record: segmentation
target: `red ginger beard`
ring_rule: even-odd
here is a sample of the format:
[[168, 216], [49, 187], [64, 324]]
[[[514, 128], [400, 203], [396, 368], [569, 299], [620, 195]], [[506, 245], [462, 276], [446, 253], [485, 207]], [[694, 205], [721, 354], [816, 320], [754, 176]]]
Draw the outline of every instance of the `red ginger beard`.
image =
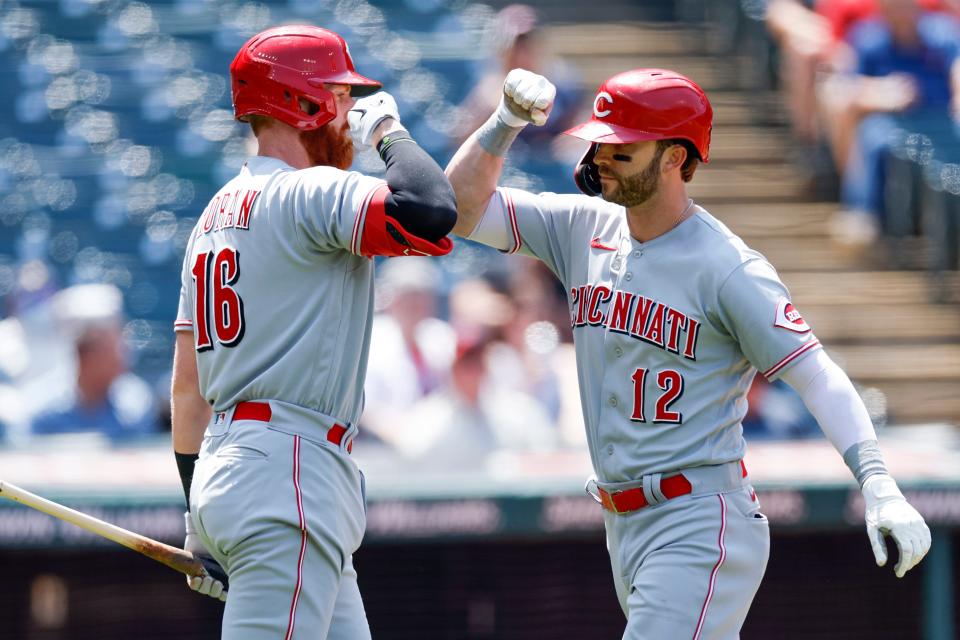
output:
[[352, 139], [349, 133], [349, 126], [345, 122], [338, 132], [331, 123], [312, 131], [300, 131], [300, 139], [308, 156], [311, 166], [332, 166], [342, 170], [347, 170], [352, 164], [354, 152]]

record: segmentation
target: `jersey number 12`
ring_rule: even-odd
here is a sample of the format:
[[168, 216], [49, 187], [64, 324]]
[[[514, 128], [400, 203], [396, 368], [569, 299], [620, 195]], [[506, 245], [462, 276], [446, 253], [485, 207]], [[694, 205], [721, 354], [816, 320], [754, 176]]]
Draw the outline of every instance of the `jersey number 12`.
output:
[[682, 413], [670, 409], [671, 405], [682, 395], [684, 388], [684, 380], [680, 373], [671, 369], [665, 369], [655, 373], [643, 368], [637, 368], [631, 377], [634, 384], [634, 405], [630, 420], [637, 422], [646, 422], [644, 411], [644, 387], [648, 374], [656, 380], [656, 384], [662, 392], [656, 402], [653, 422], [678, 424], [682, 422]]
[[240, 275], [239, 252], [231, 247], [227, 247], [220, 250], [215, 257], [212, 251], [197, 255], [192, 271], [195, 284], [196, 300], [195, 320], [196, 332], [196, 351], [201, 352], [214, 349], [210, 325], [212, 316], [216, 339], [223, 347], [233, 347], [241, 342], [245, 329], [243, 301], [233, 287]]

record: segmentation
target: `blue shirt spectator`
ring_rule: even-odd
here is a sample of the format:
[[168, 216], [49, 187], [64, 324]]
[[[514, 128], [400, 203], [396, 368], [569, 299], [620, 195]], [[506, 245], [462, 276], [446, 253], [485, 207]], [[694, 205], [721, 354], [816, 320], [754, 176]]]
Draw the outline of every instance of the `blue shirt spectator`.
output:
[[856, 57], [855, 71], [859, 74], [850, 80], [856, 85], [855, 107], [861, 118], [856, 130], [856, 141], [850, 150], [844, 169], [840, 196], [846, 210], [834, 228], [841, 232], [839, 236], [857, 244], [867, 244], [877, 237], [884, 224], [885, 163], [894, 135], [899, 127], [911, 128], [911, 122], [948, 123], [951, 111], [957, 107], [956, 84], [960, 72], [954, 72], [960, 51], [960, 23], [950, 15], [920, 11], [913, 0], [883, 0], [878, 2], [881, 18], [864, 20], [850, 30], [848, 41]]
[[[129, 406], [129, 402], [118, 402], [109, 396], [96, 405], [87, 406], [77, 399], [69, 406], [61, 410], [48, 411], [36, 417], [33, 422], [32, 431], [34, 435], [43, 435], [94, 432], [101, 433], [114, 442], [138, 439], [158, 432], [157, 421], [152, 411], [152, 399], [148, 393], [136, 393], [137, 397], [146, 401], [145, 405], [138, 407]], [[138, 383], [130, 381], [118, 384], [121, 389], [115, 395], [123, 395], [123, 387]]]
[[127, 356], [123, 335], [122, 293], [113, 285], [79, 285], [58, 293], [54, 299], [55, 312], [62, 330], [71, 340], [76, 356], [76, 376], [73, 388], [49, 399], [44, 409], [32, 419], [31, 430], [34, 435], [43, 435], [88, 432], [100, 433], [114, 441], [135, 439], [158, 431], [153, 395], [148, 385], [127, 370]]
[[863, 76], [880, 77], [899, 72], [911, 76], [918, 92], [912, 108], [946, 106], [951, 102], [950, 70], [960, 51], [960, 25], [956, 19], [945, 14], [933, 13], [921, 13], [917, 19], [915, 41], [910, 44], [895, 39], [892, 26], [886, 21], [876, 18], [866, 20], [852, 28], [848, 38], [857, 58], [857, 72]]

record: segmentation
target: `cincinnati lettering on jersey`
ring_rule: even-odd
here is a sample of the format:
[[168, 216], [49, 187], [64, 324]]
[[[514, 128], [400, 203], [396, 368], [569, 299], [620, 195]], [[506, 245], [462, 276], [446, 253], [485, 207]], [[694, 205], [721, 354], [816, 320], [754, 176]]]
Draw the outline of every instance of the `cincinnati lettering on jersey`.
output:
[[606, 326], [609, 331], [624, 334], [695, 361], [696, 346], [701, 322], [660, 302], [634, 293], [611, 289], [603, 285], [583, 285], [570, 289], [572, 327], [593, 326]]
[[231, 192], [219, 193], [209, 202], [202, 215], [202, 223], [197, 230], [197, 236], [226, 228], [249, 229], [251, 211], [260, 191], [250, 190], [238, 190]]

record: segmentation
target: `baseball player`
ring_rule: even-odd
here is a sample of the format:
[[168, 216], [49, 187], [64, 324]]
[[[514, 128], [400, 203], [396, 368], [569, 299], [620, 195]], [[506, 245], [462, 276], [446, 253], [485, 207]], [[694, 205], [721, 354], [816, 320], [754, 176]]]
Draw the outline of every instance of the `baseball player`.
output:
[[498, 110], [458, 150], [446, 170], [457, 197], [459, 216], [453, 232], [507, 252], [540, 258], [567, 288], [589, 452], [596, 475], [586, 488], [603, 507], [614, 582], [627, 622], [624, 638], [736, 638], [763, 575], [769, 553], [769, 530], [743, 462], [745, 446], [740, 422], [746, 411], [746, 393], [757, 370], [770, 380], [781, 378], [796, 389], [859, 482], [865, 499], [867, 532], [878, 564], [886, 564], [885, 533], [893, 536], [900, 553], [895, 572], [900, 577], [921, 560], [930, 546], [930, 533], [921, 516], [905, 500], [884, 465], [868, 413], [844, 372], [827, 356], [768, 261], [687, 196], [685, 183], [692, 179], [699, 162], [707, 162], [713, 113], [705, 93], [688, 78], [668, 70], [637, 69], [610, 77], [597, 91], [591, 120], [565, 132], [592, 143], [575, 172], [576, 185], [587, 195], [536, 194], [496, 186], [508, 147], [527, 123], [542, 124], [549, 115], [555, 89], [544, 77], [516, 68], [507, 76]]
[[[345, 41], [334, 32], [311, 26], [287, 26], [263, 31], [244, 44], [230, 66], [235, 117], [252, 125], [259, 152], [212, 198], [196, 224], [184, 257], [173, 378], [173, 442], [188, 503], [186, 549], [211, 555], [230, 577], [222, 628], [224, 639], [371, 637], [351, 560], [365, 530], [363, 477], [350, 456], [360, 414], [372, 316], [374, 256], [444, 255], [453, 247], [447, 235], [456, 219], [454, 197], [442, 171], [401, 127], [395, 101], [376, 82], [356, 73]], [[351, 132], [363, 145], [375, 145], [386, 164], [386, 181], [347, 171], [352, 161]], [[192, 589], [223, 599], [224, 581], [211, 577], [190, 581]]]

